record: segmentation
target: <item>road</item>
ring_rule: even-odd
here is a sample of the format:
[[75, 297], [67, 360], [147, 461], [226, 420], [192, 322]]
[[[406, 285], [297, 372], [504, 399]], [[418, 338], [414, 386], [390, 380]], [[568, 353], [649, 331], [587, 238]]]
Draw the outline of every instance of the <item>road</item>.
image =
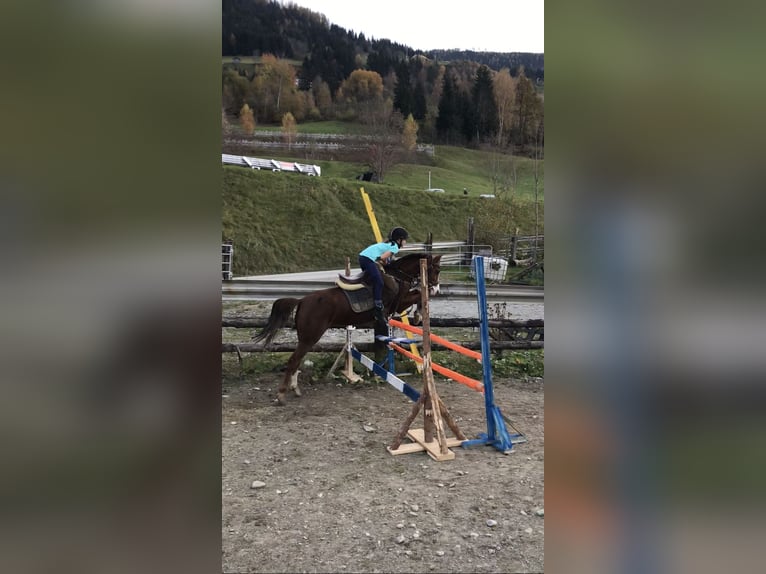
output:
[[[511, 302], [493, 298], [487, 300], [490, 315], [521, 320], [544, 319], [544, 303], [539, 302], [539, 298], [529, 302]], [[269, 282], [267, 283], [283, 282], [287, 285], [302, 282], [331, 283], [342, 270], [331, 270], [285, 274], [238, 277], [234, 281]], [[436, 316], [448, 318], [455, 317], [478, 318], [478, 306], [475, 300], [455, 299], [447, 297], [435, 296], [430, 303], [432, 313]], [[351, 271], [352, 275], [361, 271], [352, 267]]]

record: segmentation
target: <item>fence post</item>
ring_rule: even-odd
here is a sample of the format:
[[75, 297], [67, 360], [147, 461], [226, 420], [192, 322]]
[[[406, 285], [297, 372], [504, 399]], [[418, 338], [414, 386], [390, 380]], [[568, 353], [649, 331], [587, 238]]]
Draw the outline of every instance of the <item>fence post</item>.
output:
[[466, 240], [467, 251], [464, 257], [463, 265], [470, 265], [474, 254], [474, 244], [475, 238], [474, 221], [474, 217], [469, 217], [467, 223], [467, 242]]

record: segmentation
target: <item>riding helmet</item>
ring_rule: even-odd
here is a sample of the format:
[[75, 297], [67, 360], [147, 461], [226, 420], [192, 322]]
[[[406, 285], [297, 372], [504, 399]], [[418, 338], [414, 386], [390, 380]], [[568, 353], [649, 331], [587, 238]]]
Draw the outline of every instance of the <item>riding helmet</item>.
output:
[[394, 242], [398, 242], [401, 240], [407, 240], [409, 236], [407, 230], [401, 227], [396, 227], [391, 230], [389, 237], [389, 241]]

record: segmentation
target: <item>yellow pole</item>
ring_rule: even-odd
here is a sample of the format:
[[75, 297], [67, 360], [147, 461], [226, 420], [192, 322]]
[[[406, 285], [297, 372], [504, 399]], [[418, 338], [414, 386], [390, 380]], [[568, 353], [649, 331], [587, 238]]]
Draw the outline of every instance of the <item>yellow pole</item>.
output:
[[382, 237], [369, 197], [369, 195], [365, 192], [363, 186], [360, 190], [362, 197], [372, 228], [373, 232], [376, 242], [382, 242]]
[[[363, 187], [360, 187], [361, 194], [376, 241], [381, 243], [383, 240], [368, 194], [365, 192]], [[419, 350], [413, 342], [410, 346], [411, 353], [418, 358], [420, 358]], [[409, 325], [409, 320], [406, 313], [403, 311], [400, 315], [401, 320], [404, 324]], [[416, 362], [416, 366], [419, 373], [422, 372], [422, 364]]]

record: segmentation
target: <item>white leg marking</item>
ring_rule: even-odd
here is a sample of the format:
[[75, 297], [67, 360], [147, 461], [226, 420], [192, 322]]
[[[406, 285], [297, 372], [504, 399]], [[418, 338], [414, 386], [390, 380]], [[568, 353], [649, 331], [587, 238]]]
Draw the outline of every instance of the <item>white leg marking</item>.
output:
[[301, 393], [298, 387], [298, 375], [299, 375], [301, 371], [300, 370], [296, 370], [296, 372], [292, 375], [289, 387], [291, 389], [295, 392], [296, 396], [301, 396]]

